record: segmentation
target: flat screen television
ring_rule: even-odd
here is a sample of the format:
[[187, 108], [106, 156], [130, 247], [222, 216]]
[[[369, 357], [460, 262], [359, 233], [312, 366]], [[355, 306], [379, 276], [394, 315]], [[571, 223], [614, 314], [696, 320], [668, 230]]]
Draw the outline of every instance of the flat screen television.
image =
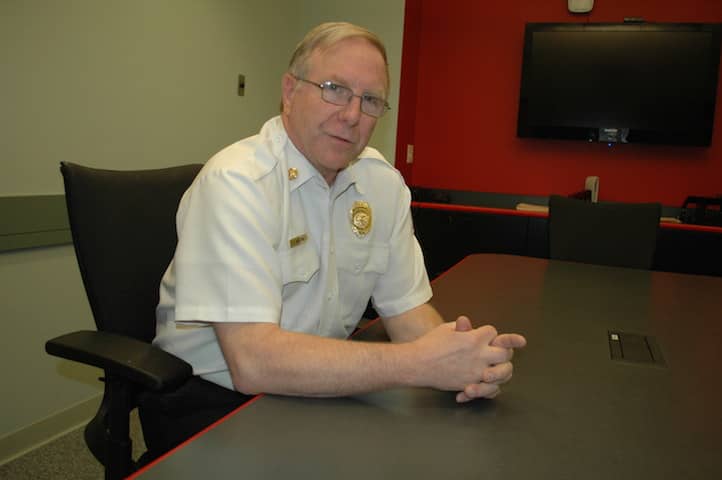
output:
[[573, 139], [610, 143], [651, 143], [704, 146], [711, 145], [720, 59], [721, 24], [641, 23], [604, 24], [550, 23], [528, 23], [525, 32], [517, 130], [518, 137]]

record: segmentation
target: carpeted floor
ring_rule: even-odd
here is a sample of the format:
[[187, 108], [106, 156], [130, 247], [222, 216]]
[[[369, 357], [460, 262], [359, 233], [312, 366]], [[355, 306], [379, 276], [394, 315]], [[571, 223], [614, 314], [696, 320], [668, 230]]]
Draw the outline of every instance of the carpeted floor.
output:
[[[101, 480], [105, 477], [103, 468], [95, 459], [86, 447], [83, 437], [83, 428], [79, 428], [14, 460], [0, 466], [0, 480]], [[131, 438], [133, 442], [134, 458], [138, 458], [145, 449], [140, 431], [140, 426], [136, 411], [131, 414]]]

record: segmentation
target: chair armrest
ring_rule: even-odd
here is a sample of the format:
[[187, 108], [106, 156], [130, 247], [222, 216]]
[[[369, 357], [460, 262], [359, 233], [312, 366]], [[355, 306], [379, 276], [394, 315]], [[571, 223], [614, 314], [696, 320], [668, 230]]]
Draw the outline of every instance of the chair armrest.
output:
[[119, 376], [150, 390], [157, 391], [177, 388], [192, 375], [192, 366], [185, 361], [161, 349], [139, 340], [119, 334], [95, 331], [77, 331], [48, 340], [45, 345], [46, 352], [51, 355], [98, 367], [104, 369], [107, 375]]

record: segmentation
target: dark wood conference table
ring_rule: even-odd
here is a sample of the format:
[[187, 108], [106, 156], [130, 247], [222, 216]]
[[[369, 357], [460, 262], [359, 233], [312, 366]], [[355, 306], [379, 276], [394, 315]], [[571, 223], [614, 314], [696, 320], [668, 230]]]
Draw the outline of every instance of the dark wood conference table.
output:
[[[477, 325], [492, 323], [501, 331], [521, 332], [528, 338], [528, 347], [515, 353], [515, 376], [498, 398], [457, 405], [453, 393], [424, 389], [400, 389], [339, 399], [309, 399], [263, 395], [134, 476], [139, 479], [241, 478], [246, 479], [440, 479], [591, 479], [722, 478], [722, 278], [625, 269], [504, 255], [481, 254], [469, 256], [434, 282], [434, 304], [449, 321], [464, 313]], [[376, 321], [356, 341], [386, 341], [382, 324]], [[610, 332], [624, 338], [623, 351], [610, 336]]]

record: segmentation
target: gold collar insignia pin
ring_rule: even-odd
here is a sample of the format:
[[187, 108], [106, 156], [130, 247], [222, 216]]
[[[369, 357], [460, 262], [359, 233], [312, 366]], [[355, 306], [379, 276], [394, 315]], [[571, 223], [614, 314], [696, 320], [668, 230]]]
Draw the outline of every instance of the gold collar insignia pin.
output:
[[292, 167], [288, 169], [288, 179], [291, 180], [295, 180], [298, 176], [298, 171], [297, 169]]
[[368, 234], [372, 226], [372, 212], [368, 203], [363, 201], [355, 201], [350, 212], [351, 227], [353, 232], [359, 237], [363, 237]]

